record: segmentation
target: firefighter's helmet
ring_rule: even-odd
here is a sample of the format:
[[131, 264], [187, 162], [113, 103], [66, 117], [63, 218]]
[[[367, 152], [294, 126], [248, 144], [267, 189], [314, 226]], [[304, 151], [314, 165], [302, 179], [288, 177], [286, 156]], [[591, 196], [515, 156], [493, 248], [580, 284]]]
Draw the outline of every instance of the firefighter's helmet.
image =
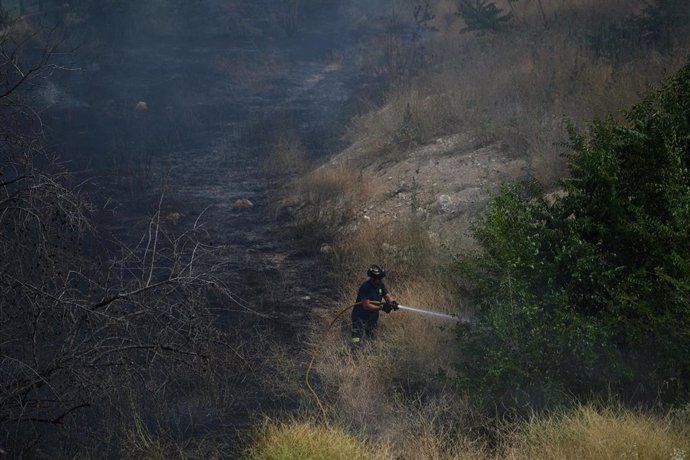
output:
[[373, 264], [368, 268], [367, 272], [367, 276], [371, 278], [380, 279], [385, 277], [386, 275], [384, 268], [379, 265], [375, 264]]

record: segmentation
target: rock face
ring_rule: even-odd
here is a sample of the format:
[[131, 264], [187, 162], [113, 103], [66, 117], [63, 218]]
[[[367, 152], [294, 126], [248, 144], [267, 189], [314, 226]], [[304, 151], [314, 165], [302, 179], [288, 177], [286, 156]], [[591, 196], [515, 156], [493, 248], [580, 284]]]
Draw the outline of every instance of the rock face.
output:
[[[367, 162], [366, 158], [375, 158], [364, 145], [354, 144], [332, 159], [324, 168], [351, 166], [359, 168], [364, 164], [363, 173], [370, 177], [369, 182], [375, 181], [376, 187], [368, 187], [365, 202], [361, 203], [361, 218], [378, 223], [404, 218], [412, 214], [428, 223], [430, 231], [440, 236], [441, 240], [465, 232], [481, 210], [491, 194], [503, 183], [524, 177], [527, 173], [527, 160], [517, 156], [500, 143], [485, 144], [470, 134], [464, 133], [442, 137], [428, 144], [411, 148], [395, 163], [378, 164], [374, 160]], [[373, 208], [381, 211], [374, 213], [367, 211]]]

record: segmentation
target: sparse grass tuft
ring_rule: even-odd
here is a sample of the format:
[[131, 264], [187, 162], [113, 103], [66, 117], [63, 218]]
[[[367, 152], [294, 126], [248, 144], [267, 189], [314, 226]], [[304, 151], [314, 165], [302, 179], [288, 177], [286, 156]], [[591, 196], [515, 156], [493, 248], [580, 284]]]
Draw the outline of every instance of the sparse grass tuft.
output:
[[266, 159], [262, 162], [261, 167], [263, 173], [274, 179], [281, 180], [289, 179], [304, 173], [308, 170], [309, 164], [307, 150], [300, 140], [294, 136], [281, 136], [274, 142]]
[[160, 436], [151, 432], [137, 413], [133, 411], [131, 425], [126, 431], [126, 442], [121, 445], [121, 454], [123, 458], [133, 458], [155, 460], [162, 460], [170, 457], [171, 453], [175, 450], [173, 445], [165, 440]]

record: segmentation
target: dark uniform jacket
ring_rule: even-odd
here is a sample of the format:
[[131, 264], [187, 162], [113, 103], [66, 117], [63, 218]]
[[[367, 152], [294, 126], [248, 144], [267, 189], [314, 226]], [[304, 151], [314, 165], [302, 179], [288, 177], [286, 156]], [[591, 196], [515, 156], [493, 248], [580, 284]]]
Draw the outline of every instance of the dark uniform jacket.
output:
[[377, 311], [371, 311], [364, 308], [359, 302], [360, 302], [366, 299], [373, 302], [384, 302], [384, 296], [388, 294], [388, 291], [384, 283], [377, 284], [373, 283], [371, 279], [369, 279], [360, 286], [356, 300], [357, 304], [354, 308], [353, 312], [353, 316], [355, 315], [362, 318], [371, 319], [378, 318], [379, 312]]

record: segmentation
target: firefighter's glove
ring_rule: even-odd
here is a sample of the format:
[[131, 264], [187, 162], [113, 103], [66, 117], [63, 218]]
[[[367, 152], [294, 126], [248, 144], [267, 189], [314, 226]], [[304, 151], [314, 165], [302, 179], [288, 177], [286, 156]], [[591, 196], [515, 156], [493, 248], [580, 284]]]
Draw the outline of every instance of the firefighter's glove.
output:
[[389, 313], [394, 309], [390, 303], [383, 303], [380, 308], [381, 308], [381, 310], [388, 314]]
[[396, 300], [392, 300], [389, 304], [390, 304], [393, 311], [397, 311], [399, 306], [399, 304]]

